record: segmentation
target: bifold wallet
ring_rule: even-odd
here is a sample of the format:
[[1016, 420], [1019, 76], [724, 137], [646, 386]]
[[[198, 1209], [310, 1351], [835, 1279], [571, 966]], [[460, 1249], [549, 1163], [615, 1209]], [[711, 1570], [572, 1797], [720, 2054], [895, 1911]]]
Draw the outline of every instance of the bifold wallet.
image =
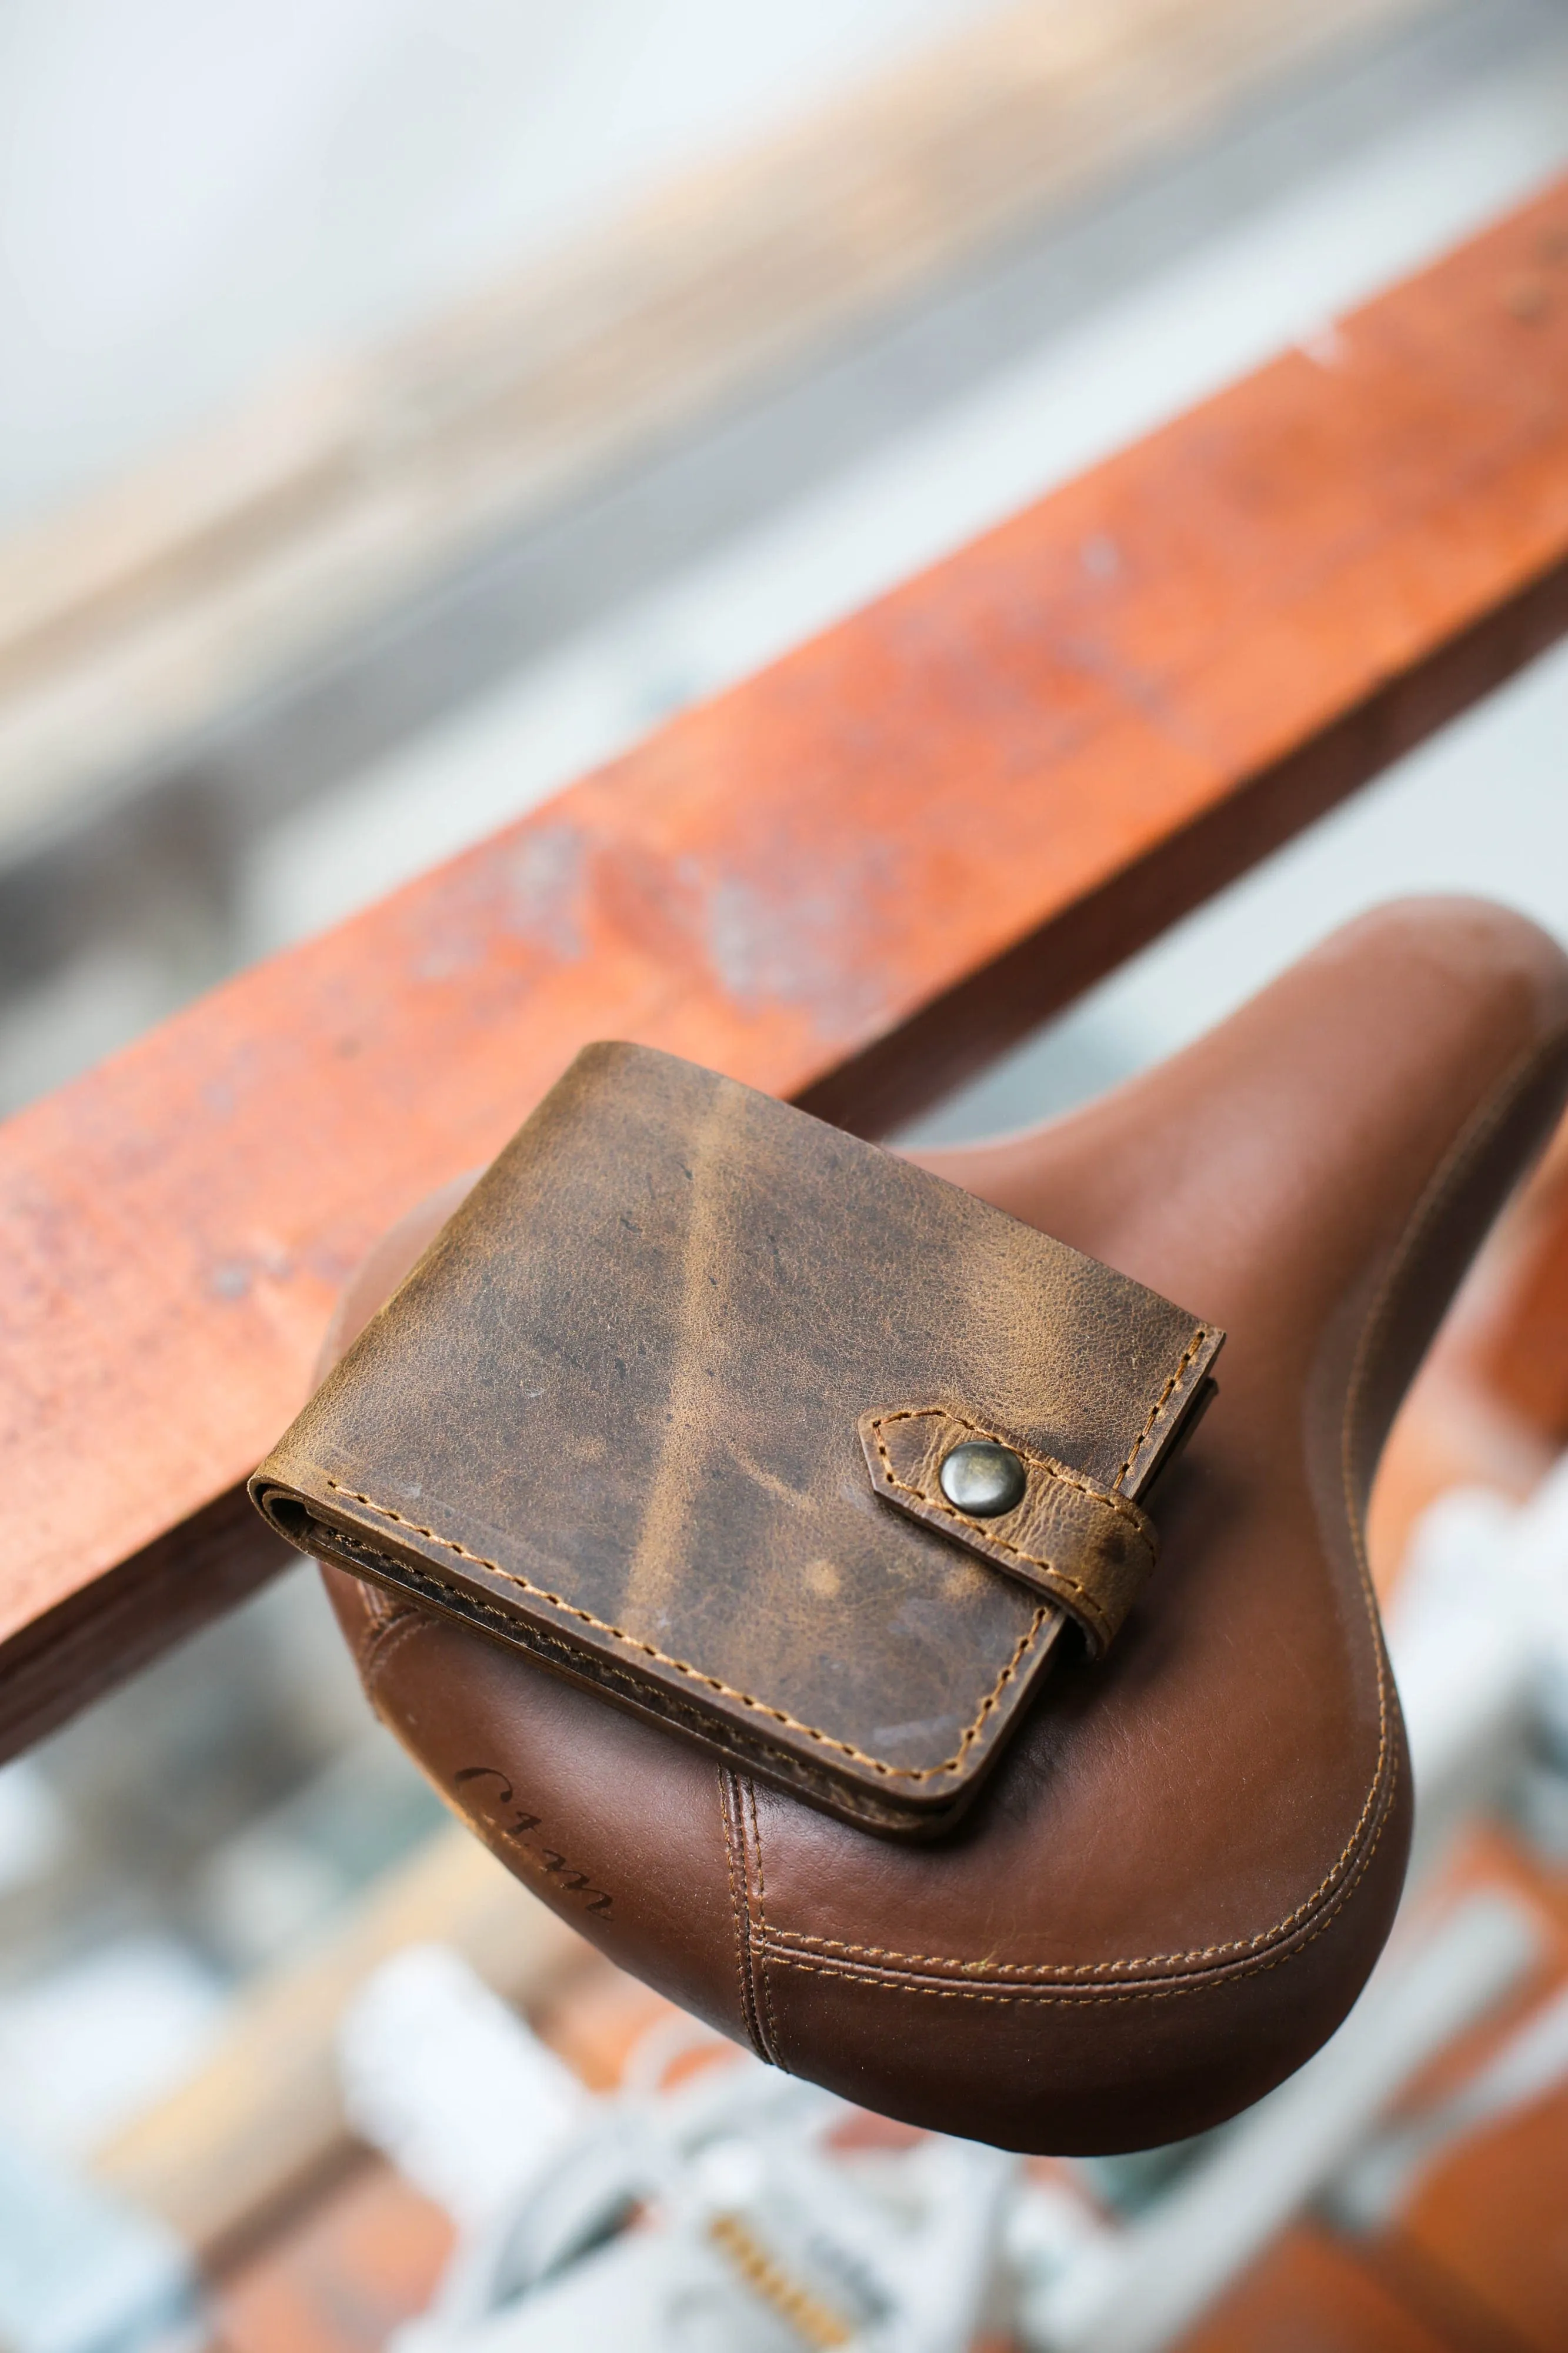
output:
[[597, 1043], [584, 1051], [493, 1165], [256, 1473], [250, 1491], [274, 1529], [301, 1549], [456, 1616], [799, 1797], [880, 1832], [929, 1836], [954, 1820], [1019, 1721], [1066, 1627], [1102, 1653], [1154, 1565], [1157, 1535], [1142, 1499], [1215, 1388], [1210, 1370], [1224, 1336], [1132, 1281], [903, 1160], [711, 1071], [639, 1046]]

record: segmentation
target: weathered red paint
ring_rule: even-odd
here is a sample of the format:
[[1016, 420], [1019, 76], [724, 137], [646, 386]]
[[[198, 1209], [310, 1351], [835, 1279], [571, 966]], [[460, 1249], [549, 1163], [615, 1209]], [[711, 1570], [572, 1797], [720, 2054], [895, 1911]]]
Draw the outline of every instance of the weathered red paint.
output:
[[1294, 352], [1047, 500], [483, 845], [333, 932], [247, 975], [0, 1131], [0, 1477], [9, 1534], [0, 1600], [0, 1744], [14, 1746], [232, 1595], [265, 1562], [225, 1498], [298, 1405], [337, 1284], [378, 1230], [425, 1190], [490, 1155], [585, 1039], [626, 1035], [689, 1054], [868, 1130], [933, 1094], [1368, 776], [1568, 626], [1568, 183], [1344, 322], [1322, 360]]

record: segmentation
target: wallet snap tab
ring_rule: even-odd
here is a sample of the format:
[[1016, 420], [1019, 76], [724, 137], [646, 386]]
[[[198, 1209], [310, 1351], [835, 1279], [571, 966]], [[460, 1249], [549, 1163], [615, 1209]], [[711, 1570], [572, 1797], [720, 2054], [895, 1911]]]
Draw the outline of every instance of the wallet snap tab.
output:
[[[909, 1516], [931, 1526], [1057, 1604], [1082, 1630], [1092, 1656], [1104, 1654], [1155, 1564], [1159, 1544], [1152, 1521], [1127, 1497], [945, 1405], [914, 1404], [872, 1410], [859, 1418], [859, 1435], [873, 1484], [884, 1500]], [[967, 1501], [967, 1483], [947, 1471], [960, 1458], [976, 1469], [975, 1493], [990, 1504]], [[1002, 1457], [1018, 1465], [1011, 1503], [1003, 1500]], [[989, 1482], [977, 1475], [983, 1464], [991, 1467]]]

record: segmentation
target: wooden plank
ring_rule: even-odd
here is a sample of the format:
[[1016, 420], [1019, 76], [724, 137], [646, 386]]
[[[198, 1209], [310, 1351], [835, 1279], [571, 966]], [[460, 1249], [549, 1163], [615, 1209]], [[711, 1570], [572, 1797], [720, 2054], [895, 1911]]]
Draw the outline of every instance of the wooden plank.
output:
[[[1568, 183], [1437, 266], [1085, 477], [470, 852], [341, 928], [247, 975], [0, 1132], [0, 1479], [13, 1531], [0, 1591], [0, 1741], [18, 1746], [58, 1710], [50, 1651], [68, 1634], [78, 1687], [130, 1669], [165, 1639], [166, 1580], [139, 1617], [122, 1606], [140, 1558], [178, 1582], [184, 1535], [237, 1482], [300, 1401], [334, 1291], [374, 1236], [416, 1197], [494, 1151], [585, 1039], [620, 1034], [683, 1052], [872, 1133], [935, 1095], [1500, 679], [1568, 626]], [[190, 1608], [228, 1595], [190, 1555]]]
[[93, 806], [347, 632], [363, 628], [605, 471], [943, 277], [1100, 184], [1194, 137], [1267, 85], [1437, 9], [1437, 0], [1014, 0], [796, 123], [694, 169], [550, 255], [374, 349], [348, 353], [0, 550], [0, 861], [71, 807]]

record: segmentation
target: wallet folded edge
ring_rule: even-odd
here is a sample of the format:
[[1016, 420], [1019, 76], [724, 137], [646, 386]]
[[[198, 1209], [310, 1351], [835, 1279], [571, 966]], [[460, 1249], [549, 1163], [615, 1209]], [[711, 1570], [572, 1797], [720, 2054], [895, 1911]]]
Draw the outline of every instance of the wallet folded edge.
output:
[[[1027, 1628], [965, 1732], [954, 1757], [933, 1768], [891, 1767], [748, 1696], [629, 1636], [618, 1638], [643, 1658], [636, 1667], [617, 1661], [605, 1638], [614, 1633], [571, 1603], [531, 1588], [508, 1594], [504, 1609], [489, 1584], [496, 1575], [516, 1587], [528, 1584], [427, 1529], [382, 1525], [399, 1516], [329, 1480], [286, 1474], [276, 1461], [279, 1449], [247, 1482], [252, 1501], [276, 1533], [296, 1549], [453, 1618], [656, 1725], [695, 1740], [720, 1759], [863, 1828], [910, 1836], [947, 1830], [975, 1795], [1068, 1620], [1043, 1595]], [[816, 1767], [798, 1746], [771, 1740], [764, 1728], [769, 1717], [841, 1753], [833, 1767]], [[433, 1543], [460, 1556], [437, 1564], [426, 1547]], [[556, 1615], [589, 1621], [568, 1632]], [[318, 1482], [337, 1490], [330, 1504], [314, 1491]]]

